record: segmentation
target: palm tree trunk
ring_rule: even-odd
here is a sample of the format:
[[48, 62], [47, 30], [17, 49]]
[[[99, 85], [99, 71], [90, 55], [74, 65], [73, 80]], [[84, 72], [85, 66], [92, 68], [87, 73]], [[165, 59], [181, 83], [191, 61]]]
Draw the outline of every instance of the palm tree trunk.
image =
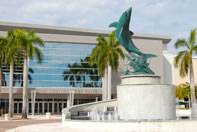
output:
[[[102, 78], [102, 101], [105, 101], [105, 84], [106, 82], [105, 77], [105, 73], [104, 76]], [[105, 71], [104, 70], [104, 72], [105, 72]]]
[[[2, 73], [2, 64], [1, 55], [0, 57], [0, 100], [1, 100], [1, 96], [2, 92], [1, 94], [2, 90], [1, 88], [2, 86], [2, 75], [1, 77]], [[0, 109], [1, 107], [1, 102], [0, 103]]]
[[12, 63], [10, 63], [10, 79], [9, 86], [10, 84], [9, 89], [9, 112], [11, 118], [13, 115], [13, 80], [14, 68], [14, 64]]
[[5, 75], [3, 73], [3, 69], [2, 71], [2, 86], [7, 86], [7, 81], [6, 83]]
[[83, 76], [83, 87], [85, 87], [85, 76]]
[[94, 76], [93, 79], [94, 83], [93, 81], [93, 87], [97, 87], [97, 83], [98, 79], [97, 81], [97, 76]]
[[108, 67], [106, 67], [105, 72], [105, 77], [106, 75], [105, 79], [106, 83], [105, 84], [105, 100], [109, 99], [108, 98]]
[[193, 66], [192, 61], [190, 64], [190, 68], [189, 66], [190, 70], [190, 84], [191, 98], [191, 102], [192, 106], [191, 115], [193, 117], [197, 117], [197, 107], [195, 93], [194, 77]]
[[108, 96], [108, 98], [106, 99], [111, 100], [111, 72], [112, 70], [110, 65], [108, 65], [108, 88], [107, 86], [108, 90], [107, 88]]
[[75, 86], [75, 81], [73, 79], [72, 85], [74, 89]]
[[108, 74], [107, 76], [108, 71], [107, 66], [104, 71], [104, 75], [102, 79], [103, 81], [102, 89], [102, 93], [103, 101], [107, 100], [108, 99], [107, 94], [108, 96], [108, 91], [107, 86], [108, 88], [108, 83], [107, 78], [108, 80]]
[[190, 82], [191, 96], [191, 100], [192, 104], [196, 103], [195, 91], [194, 78], [193, 65], [191, 61], [190, 66]]
[[24, 65], [23, 69], [24, 67], [23, 74], [23, 104], [22, 113], [22, 117], [23, 119], [27, 119], [27, 110], [28, 96], [27, 81], [28, 83], [28, 69], [27, 60], [28, 62], [27, 54], [27, 50], [25, 47], [24, 52]]

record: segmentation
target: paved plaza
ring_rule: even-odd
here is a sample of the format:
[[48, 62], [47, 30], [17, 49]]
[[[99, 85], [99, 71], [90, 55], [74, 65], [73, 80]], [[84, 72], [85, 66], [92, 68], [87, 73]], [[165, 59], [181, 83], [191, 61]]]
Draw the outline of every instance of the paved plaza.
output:
[[3, 119], [5, 118], [1, 116], [0, 119], [0, 132], [6, 132], [7, 130], [22, 126], [37, 124], [50, 123], [60, 123], [61, 121], [61, 115], [52, 115], [51, 119], [45, 119], [45, 116], [44, 115], [28, 116], [30, 118], [26, 119], [23, 120], [19, 118], [22, 116], [17, 115], [19, 116], [14, 116], [14, 117], [10, 119], [12, 120], [6, 121]]

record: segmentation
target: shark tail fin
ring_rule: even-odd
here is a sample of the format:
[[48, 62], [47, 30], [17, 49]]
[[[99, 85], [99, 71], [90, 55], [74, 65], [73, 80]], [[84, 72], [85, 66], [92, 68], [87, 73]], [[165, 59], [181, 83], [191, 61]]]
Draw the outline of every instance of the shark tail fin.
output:
[[157, 57], [156, 55], [150, 54], [144, 54], [143, 56], [145, 61], [146, 60], [148, 60], [146, 59]]
[[117, 27], [118, 22], [114, 22], [110, 24], [109, 27]]

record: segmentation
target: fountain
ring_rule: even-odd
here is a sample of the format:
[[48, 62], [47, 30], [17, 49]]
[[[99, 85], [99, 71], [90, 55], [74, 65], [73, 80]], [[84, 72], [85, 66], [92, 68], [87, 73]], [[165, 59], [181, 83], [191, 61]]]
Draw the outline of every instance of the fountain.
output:
[[[131, 12], [131, 7], [123, 13], [118, 22], [110, 23], [110, 27], [116, 27], [116, 35], [121, 44], [126, 50], [126, 56], [133, 70], [126, 69], [126, 71], [121, 78], [121, 84], [117, 85], [117, 100], [104, 101], [86, 104], [75, 106], [70, 107], [63, 110], [62, 121], [62, 126], [65, 127], [75, 128], [75, 126], [80, 126], [81, 130], [99, 131], [112, 132], [110, 131], [119, 132], [124, 132], [135, 131], [140, 132], [149, 131], [153, 131], [157, 132], [161, 131], [170, 132], [178, 131], [179, 132], [187, 130], [188, 131], [197, 131], [197, 127], [194, 128], [188, 127], [196, 122], [182, 122], [176, 121], [176, 111], [175, 90], [175, 86], [168, 84], [162, 84], [160, 80], [160, 76], [156, 76], [153, 71], [149, 68], [149, 64], [147, 60], [157, 56], [152, 54], [145, 54], [140, 51], [134, 44], [131, 38], [132, 38], [133, 32], [129, 31], [129, 27]], [[75, 121], [77, 122], [70, 122], [70, 119], [72, 119], [72, 115], [76, 115], [78, 111], [84, 111], [89, 112], [88, 116], [91, 121], [85, 122]], [[113, 107], [113, 112], [107, 109]]]
[[95, 106], [92, 110], [89, 115], [91, 120], [111, 120], [115, 119], [126, 120], [159, 120], [174, 119], [176, 118], [175, 93], [175, 86], [168, 84], [161, 84], [160, 77], [153, 74], [156, 74], [150, 69], [149, 64], [147, 60], [158, 56], [151, 54], [146, 54], [140, 51], [135, 45], [132, 39], [133, 32], [129, 30], [129, 26], [131, 14], [131, 7], [129, 9], [122, 13], [121, 17], [120, 17], [119, 21], [111, 23], [110, 27], [116, 27], [116, 36], [119, 41], [126, 51], [126, 56], [128, 60], [130, 65], [133, 69], [133, 71], [126, 69], [125, 75], [121, 77], [121, 84], [117, 85], [117, 104], [114, 112], [108, 112], [106, 106], [103, 107], [103, 111], [99, 111]]
[[110, 121], [117, 120], [115, 121], [119, 120], [118, 112], [116, 111], [116, 107], [114, 107], [114, 111], [107, 111], [105, 105], [103, 108], [103, 111], [98, 111], [95, 106], [94, 108], [93, 108], [91, 112], [88, 112], [91, 114], [88, 114], [90, 120], [102, 121], [100, 120], [105, 121], [107, 120]]
[[175, 92], [175, 88], [173, 85], [161, 84], [160, 85], [160, 80], [159, 76], [147, 75], [132, 75], [128, 76], [122, 76], [122, 82], [121, 84], [117, 86], [118, 109], [118, 113], [120, 117], [120, 119], [137, 120], [151, 120], [176, 119]]

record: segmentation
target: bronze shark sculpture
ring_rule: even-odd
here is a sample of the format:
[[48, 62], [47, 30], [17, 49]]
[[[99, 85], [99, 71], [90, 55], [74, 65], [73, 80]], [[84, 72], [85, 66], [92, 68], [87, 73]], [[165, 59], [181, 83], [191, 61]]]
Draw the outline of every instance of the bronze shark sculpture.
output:
[[[125, 74], [154, 74], [154, 73], [148, 66], [147, 59], [155, 57], [157, 57], [156, 55], [150, 54], [145, 54], [140, 51], [134, 44], [131, 38], [131, 37], [133, 34], [133, 32], [129, 30], [130, 21], [132, 8], [129, 8], [129, 9], [122, 13], [122, 14], [118, 22], [114, 22], [108, 26], [111, 27], [115, 27], [116, 29], [116, 36], [117, 38], [120, 42], [123, 47], [127, 50], [130, 55], [131, 56], [126, 55], [128, 59], [129, 61], [130, 59], [130, 64], [134, 69], [133, 73], [127, 70]], [[135, 63], [133, 62], [134, 58], [136, 60], [134, 61], [138, 63]], [[133, 54], [133, 53], [138, 55], [139, 56], [133, 55]]]

